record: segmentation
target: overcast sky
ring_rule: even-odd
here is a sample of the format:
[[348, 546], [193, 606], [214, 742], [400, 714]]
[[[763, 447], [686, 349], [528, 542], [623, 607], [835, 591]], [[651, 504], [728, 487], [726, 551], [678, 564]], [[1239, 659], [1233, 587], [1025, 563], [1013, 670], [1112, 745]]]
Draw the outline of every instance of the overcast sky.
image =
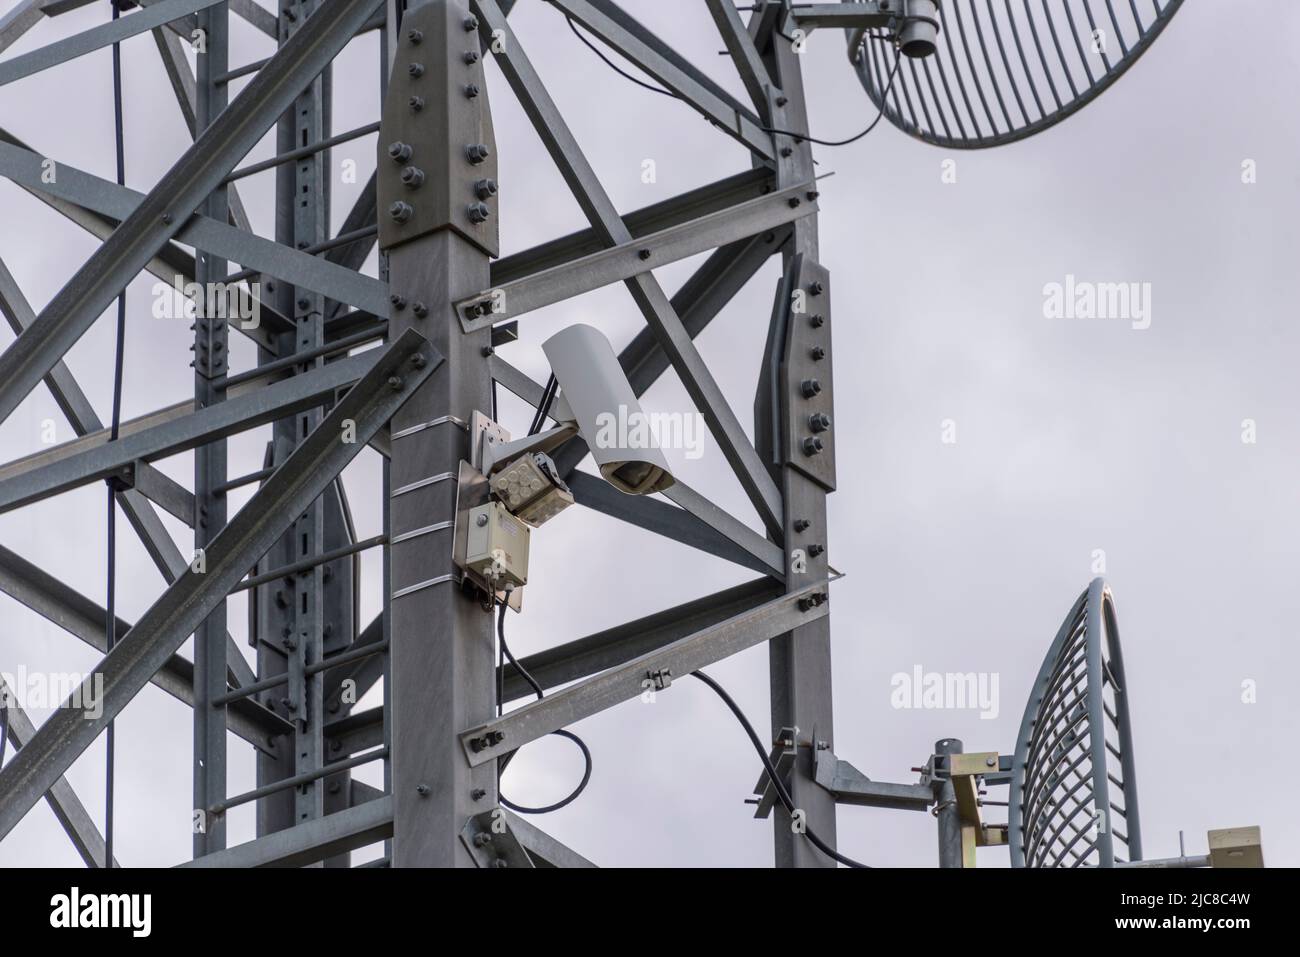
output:
[[[1298, 493], [1296, 265], [1300, 142], [1294, 112], [1300, 9], [1279, 0], [1238, 0], [1228, 21], [1218, 4], [1187, 4], [1149, 54], [1108, 93], [1063, 125], [1010, 147], [965, 154], [924, 146], [886, 125], [846, 149], [821, 149], [821, 257], [834, 282], [838, 492], [831, 497], [831, 562], [848, 576], [832, 589], [836, 754], [876, 780], [911, 782], [938, 737], [962, 737], [968, 750], [1011, 751], [1029, 687], [1055, 631], [1103, 552], [1122, 627], [1147, 858], [1176, 855], [1182, 829], [1189, 853], [1204, 853], [1207, 828], [1261, 824], [1269, 864], [1300, 864], [1300, 830], [1284, 799], [1300, 782], [1288, 754], [1296, 733]], [[761, 770], [740, 728], [707, 688], [681, 680], [649, 706], [634, 700], [575, 726], [595, 755], [591, 786], [578, 802], [536, 824], [603, 865], [767, 865], [772, 832], [744, 803]], [[546, 3], [521, 0], [511, 22], [618, 207], [631, 210], [748, 168], [748, 154], [681, 104], [631, 85], [597, 61]], [[752, 573], [575, 507], [535, 534], [524, 615], [509, 618], [512, 649], [523, 655], [748, 580]], [[124, 865], [170, 865], [190, 855], [190, 710], [150, 685], [117, 720], [117, 856]], [[0, 124], [46, 155], [109, 179], [113, 174], [110, 54], [106, 50], [0, 89]], [[499, 150], [503, 252], [518, 251], [586, 224], [499, 74], [488, 68]], [[105, 572], [103, 486], [90, 486], [0, 517], [0, 542], [102, 603]], [[9, 182], [0, 180], [0, 255], [39, 311], [94, 250], [96, 240]], [[184, 150], [187, 136], [149, 35], [124, 43], [128, 184], [146, 191]], [[130, 285], [124, 417], [186, 398], [191, 389], [187, 324], [150, 316], [152, 276]], [[774, 260], [698, 339], [701, 352], [746, 425], [779, 266]], [[813, 135], [834, 140], [858, 131], [875, 115], [848, 63], [840, 33], [815, 34], [803, 59]], [[929, 814], [841, 808], [840, 849], [875, 865], [934, 866], [936, 836]], [[643, 322], [620, 285], [529, 316], [505, 357], [541, 381], [547, 372], [539, 343], [570, 322], [591, 322], [621, 347]], [[0, 670], [89, 671], [98, 657], [75, 638], [0, 594]], [[702, 2], [627, 0], [626, 8], [743, 99]], [[999, 712], [892, 708], [891, 675], [923, 670], [996, 674]], [[1044, 316], [1044, 286], [1077, 281], [1150, 283], [1150, 323]], [[547, 804], [570, 791], [582, 768], [570, 744], [551, 738], [524, 749], [504, 780], [516, 803]], [[336, 130], [372, 123], [378, 110], [378, 48], [373, 35], [354, 42], [336, 63]], [[78, 864], [78, 858], [44, 803], [0, 844], [0, 864]], [[68, 363], [104, 420], [110, 415], [112, 310], [70, 352]], [[164, 582], [120, 518], [118, 614], [133, 621], [160, 595]], [[754, 527], [758, 521], [711, 439], [697, 461], [669, 451], [673, 470]], [[761, 646], [711, 668], [761, 729], [768, 725], [767, 653]], [[0, 426], [0, 460], [40, 450], [42, 421], [55, 419], [60, 442], [73, 436], [43, 387]], [[367, 449], [345, 473], [359, 536], [380, 532], [379, 459]], [[374, 136], [332, 152], [336, 228], [373, 167]], [[16, 55], [107, 19], [106, 2], [39, 25], [5, 55]], [[97, 820], [103, 821], [103, 739], [76, 763], [68, 777]], [[240, 184], [254, 227], [272, 235], [271, 175]], [[267, 428], [231, 441], [231, 476], [259, 468]], [[232, 18], [233, 66], [269, 55], [271, 42]], [[671, 372], [645, 396], [647, 410], [688, 411], [691, 402]], [[229, 793], [254, 786], [252, 750], [232, 736]], [[365, 556], [363, 622], [379, 609], [378, 555]], [[254, 836], [251, 805], [230, 814], [230, 843]], [[230, 599], [230, 629], [247, 653], [246, 601]], [[506, 426], [523, 432], [531, 410], [502, 398]], [[656, 272], [670, 291], [699, 263], [694, 259]], [[160, 466], [188, 487], [193, 460], [181, 454]], [[252, 347], [232, 340], [234, 370], [254, 363]], [[188, 529], [164, 517], [181, 550], [191, 551]], [[981, 866], [1004, 866], [1005, 851], [981, 850]], [[642, 182], [644, 160], [655, 160], [657, 181]], [[1242, 183], [1244, 161], [1255, 162], [1256, 183]], [[359, 165], [355, 184], [342, 178], [347, 159]], [[944, 161], [955, 160], [956, 183], [943, 182]], [[272, 155], [272, 136], [249, 159]]]

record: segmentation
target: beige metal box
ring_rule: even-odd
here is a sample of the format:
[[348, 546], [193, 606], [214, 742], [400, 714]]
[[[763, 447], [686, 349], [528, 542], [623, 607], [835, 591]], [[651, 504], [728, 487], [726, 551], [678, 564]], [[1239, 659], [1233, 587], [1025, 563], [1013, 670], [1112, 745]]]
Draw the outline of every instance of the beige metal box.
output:
[[501, 588], [509, 583], [519, 587], [525, 585], [527, 580], [530, 528], [512, 515], [502, 503], [494, 501], [472, 509], [469, 514], [466, 560], [466, 567]]

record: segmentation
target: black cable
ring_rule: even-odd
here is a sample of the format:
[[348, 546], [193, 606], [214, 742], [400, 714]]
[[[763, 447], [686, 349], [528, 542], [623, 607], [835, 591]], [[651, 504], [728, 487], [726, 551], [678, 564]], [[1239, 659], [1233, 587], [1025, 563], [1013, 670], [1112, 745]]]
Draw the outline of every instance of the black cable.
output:
[[[116, 641], [115, 590], [115, 565], [116, 489], [113, 479], [107, 482], [107, 556], [106, 609], [106, 649], [111, 653]], [[109, 441], [116, 441], [119, 436], [123, 379], [126, 296], [124, 287], [117, 299], [117, 312], [113, 399]], [[124, 134], [121, 59], [119, 42], [112, 45], [112, 79], [113, 83], [117, 185], [125, 186]], [[110, 719], [106, 729], [105, 840], [105, 868], [113, 867], [115, 727]], [[118, 20], [120, 13], [118, 3], [112, 0], [112, 20]]]
[[7, 743], [10, 719], [8, 704], [8, 699], [9, 691], [6, 685], [4, 693], [0, 695], [0, 766], [3, 766], [4, 757]]
[[[793, 800], [772, 763], [764, 746], [752, 725], [734, 700], [718, 683], [701, 671], [696, 671], [691, 674], [706, 684], [720, 697], [744, 728], [760, 758], [779, 799], [789, 814], [794, 815], [796, 809]], [[805, 827], [802, 832], [813, 845], [824, 854], [840, 863], [852, 868], [868, 868], [868, 866], [839, 853], [824, 842], [809, 828]]]
[[772, 134], [789, 136], [800, 142], [805, 141], [828, 147], [837, 147], [851, 144], [863, 138], [873, 131], [883, 117], [888, 96], [902, 60], [901, 56], [896, 53], [896, 60], [881, 98], [881, 106], [878, 115], [865, 130], [847, 139], [836, 141], [826, 141], [805, 134], [787, 130], [766, 127], [762, 128], [763, 132]]
[[580, 32], [571, 17], [565, 17], [573, 33], [608, 66], [620, 75], [639, 86], [656, 93], [676, 99], [681, 98], [675, 93], [645, 82], [623, 70], [605, 55], [599, 48]]
[[[590, 751], [586, 744], [575, 734], [563, 728], [550, 733], [568, 739], [575, 743], [581, 751], [585, 762], [584, 774], [579, 784], [568, 796], [553, 804], [542, 807], [527, 807], [515, 804], [500, 793], [500, 776], [506, 765], [517, 751], [503, 756], [498, 762], [498, 799], [500, 804], [518, 813], [527, 814], [545, 814], [561, 809], [574, 801], [582, 794], [589, 782], [592, 773], [593, 763]], [[509, 661], [530, 686], [540, 701], [544, 696], [542, 688], [529, 672], [520, 665], [509, 649], [505, 638], [504, 623], [509, 603], [502, 601], [499, 607], [497, 626], [500, 654]], [[502, 713], [504, 702], [504, 668], [498, 668], [498, 716]]]
[[548, 379], [527, 435], [534, 435], [541, 431], [544, 425], [551, 406], [558, 391], [558, 381], [553, 372]]
[[[901, 57], [896, 54], [896, 61], [883, 95], [880, 113], [867, 129], [852, 137], [839, 141], [828, 141], [815, 138], [808, 134], [768, 127], [759, 128], [765, 133], [790, 136], [800, 142], [805, 141], [829, 147], [837, 147], [851, 144], [863, 138], [870, 133], [884, 116], [885, 108], [885, 99], [890, 91], [895, 76], [901, 63]], [[624, 78], [648, 90], [676, 99], [681, 99], [676, 93], [645, 82], [623, 70], [605, 55], [601, 50], [579, 31], [572, 18], [565, 16], [573, 33], [609, 67]], [[777, 30], [776, 32], [791, 43], [796, 43], [796, 39]]]

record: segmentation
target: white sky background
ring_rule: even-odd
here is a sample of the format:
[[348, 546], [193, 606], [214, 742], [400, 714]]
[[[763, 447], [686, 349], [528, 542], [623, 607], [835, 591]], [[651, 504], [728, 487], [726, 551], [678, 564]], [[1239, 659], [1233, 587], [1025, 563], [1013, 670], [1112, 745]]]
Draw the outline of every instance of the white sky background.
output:
[[[1188, 3], [1150, 53], [1105, 96], [1059, 127], [1010, 147], [968, 154], [933, 149], [884, 124], [850, 148], [820, 149], [822, 261], [833, 277], [839, 490], [831, 499], [831, 562], [849, 576], [833, 588], [836, 753], [876, 780], [911, 781], [938, 737], [962, 737], [968, 750], [1011, 750], [1029, 687], [1061, 619], [1092, 576], [1093, 549], [1102, 549], [1119, 608], [1132, 711], [1146, 857], [1175, 855], [1183, 828], [1189, 853], [1203, 853], [1206, 828], [1261, 824], [1269, 864], [1300, 864], [1300, 828], [1279, 799], [1300, 781], [1286, 755], [1295, 735], [1297, 481], [1295, 272], [1300, 140], [1294, 118], [1300, 9], [1279, 0], [1237, 0], [1228, 19], [1211, 4]], [[577, 803], [536, 823], [604, 865], [769, 865], [772, 834], [743, 803], [761, 770], [739, 726], [704, 686], [682, 679], [652, 705], [631, 702], [577, 725], [596, 759], [591, 785]], [[748, 153], [681, 104], [635, 87], [600, 63], [547, 4], [522, 0], [511, 21], [619, 209], [632, 210], [748, 168]], [[748, 580], [751, 573], [576, 507], [536, 533], [524, 615], [508, 619], [512, 648], [522, 655]], [[170, 865], [190, 855], [190, 710], [151, 685], [118, 718], [117, 855], [124, 865]], [[54, 159], [112, 178], [111, 54], [106, 50], [0, 89], [0, 125]], [[514, 252], [586, 225], [495, 66], [488, 70], [501, 164], [502, 251]], [[104, 592], [104, 489], [97, 484], [0, 517], [0, 541], [100, 603]], [[0, 181], [0, 254], [39, 311], [96, 248], [94, 239], [8, 181]], [[128, 185], [146, 191], [184, 150], [188, 137], [148, 34], [124, 43]], [[152, 318], [151, 276], [130, 285], [124, 417], [140, 415], [191, 393], [187, 322]], [[748, 422], [779, 261], [775, 259], [699, 338], [700, 349], [743, 422]], [[803, 61], [814, 135], [835, 140], [862, 129], [874, 114], [847, 61], [840, 33], [815, 34]], [[936, 839], [930, 815], [842, 808], [840, 849], [871, 864], [932, 866]], [[542, 381], [541, 340], [575, 320], [599, 325], [620, 348], [643, 322], [623, 288], [614, 287], [524, 318], [521, 341], [502, 355]], [[97, 656], [76, 639], [0, 594], [0, 670], [89, 671]], [[1043, 318], [1043, 285], [1065, 279], [1152, 284], [1152, 324]], [[998, 674], [1001, 712], [894, 710], [889, 678], [913, 669]], [[702, 2], [627, 0], [623, 6], [745, 100]], [[505, 790], [517, 803], [546, 804], [567, 793], [582, 770], [576, 751], [560, 740], [531, 744], [511, 766]], [[374, 121], [378, 103], [377, 42], [357, 40], [335, 64], [336, 131]], [[44, 803], [0, 844], [0, 865], [79, 863]], [[110, 414], [113, 308], [70, 352], [68, 363], [105, 422]], [[163, 581], [120, 515], [118, 614], [134, 621], [161, 592]], [[747, 522], [758, 523], [711, 438], [700, 461], [669, 452], [674, 470]], [[762, 730], [767, 726], [767, 650], [760, 646], [711, 669]], [[39, 451], [42, 419], [55, 419], [60, 442], [73, 434], [41, 387], [0, 428], [0, 460]], [[374, 136], [332, 151], [336, 229], [374, 165]], [[379, 532], [378, 458], [367, 449], [346, 473], [360, 536]], [[5, 54], [12, 57], [107, 19], [107, 2], [41, 24]], [[96, 819], [103, 821], [103, 739], [73, 766], [69, 779]], [[255, 228], [272, 236], [272, 173], [240, 183]], [[271, 42], [232, 16], [232, 67], [270, 54]], [[231, 476], [259, 469], [267, 428], [231, 442]], [[645, 396], [647, 410], [686, 411], [691, 403], [671, 372]], [[230, 794], [254, 785], [251, 748], [231, 736]], [[379, 608], [378, 554], [365, 559], [363, 623]], [[252, 806], [231, 814], [231, 843], [253, 837]], [[230, 629], [246, 652], [246, 602], [230, 600]], [[526, 430], [528, 412], [501, 392], [507, 427]], [[161, 464], [179, 482], [192, 482], [192, 458], [183, 454]], [[699, 260], [656, 271], [674, 291]], [[235, 336], [232, 369], [250, 367], [254, 350]], [[192, 550], [187, 529], [165, 517], [182, 552]], [[942, 420], [956, 421], [957, 444], [940, 443]], [[1244, 418], [1257, 421], [1258, 443], [1241, 443]], [[940, 182], [943, 160], [956, 159], [957, 183]], [[1241, 183], [1245, 159], [1258, 163], [1258, 183]], [[643, 160], [656, 161], [657, 183], [641, 182]], [[1241, 702], [1245, 680], [1257, 681], [1257, 704]], [[359, 164], [354, 185], [340, 179], [346, 159]], [[1004, 864], [1004, 851], [984, 850], [981, 865]], [[247, 161], [273, 154], [272, 133]]]

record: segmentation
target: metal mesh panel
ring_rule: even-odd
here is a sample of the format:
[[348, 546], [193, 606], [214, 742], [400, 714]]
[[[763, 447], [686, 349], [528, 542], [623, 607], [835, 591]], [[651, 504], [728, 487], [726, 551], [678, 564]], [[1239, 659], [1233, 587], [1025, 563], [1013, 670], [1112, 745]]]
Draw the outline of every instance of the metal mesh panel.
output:
[[[1008, 143], [1044, 130], [1082, 108], [1122, 75], [1145, 51], [1177, 12], [1183, 0], [940, 0], [940, 34], [935, 55], [921, 59], [902, 58], [884, 113], [896, 127], [929, 143], [952, 148], [981, 148]], [[852, 54], [861, 82], [877, 108], [899, 53], [882, 37], [866, 35]]]
[[1140, 829], [1123, 669], [1113, 598], [1105, 583], [1097, 578], [1077, 600], [1058, 633], [1038, 675], [1023, 718], [1015, 752], [1009, 809], [1009, 837], [1013, 865], [1035, 867], [1106, 867], [1140, 858]]

